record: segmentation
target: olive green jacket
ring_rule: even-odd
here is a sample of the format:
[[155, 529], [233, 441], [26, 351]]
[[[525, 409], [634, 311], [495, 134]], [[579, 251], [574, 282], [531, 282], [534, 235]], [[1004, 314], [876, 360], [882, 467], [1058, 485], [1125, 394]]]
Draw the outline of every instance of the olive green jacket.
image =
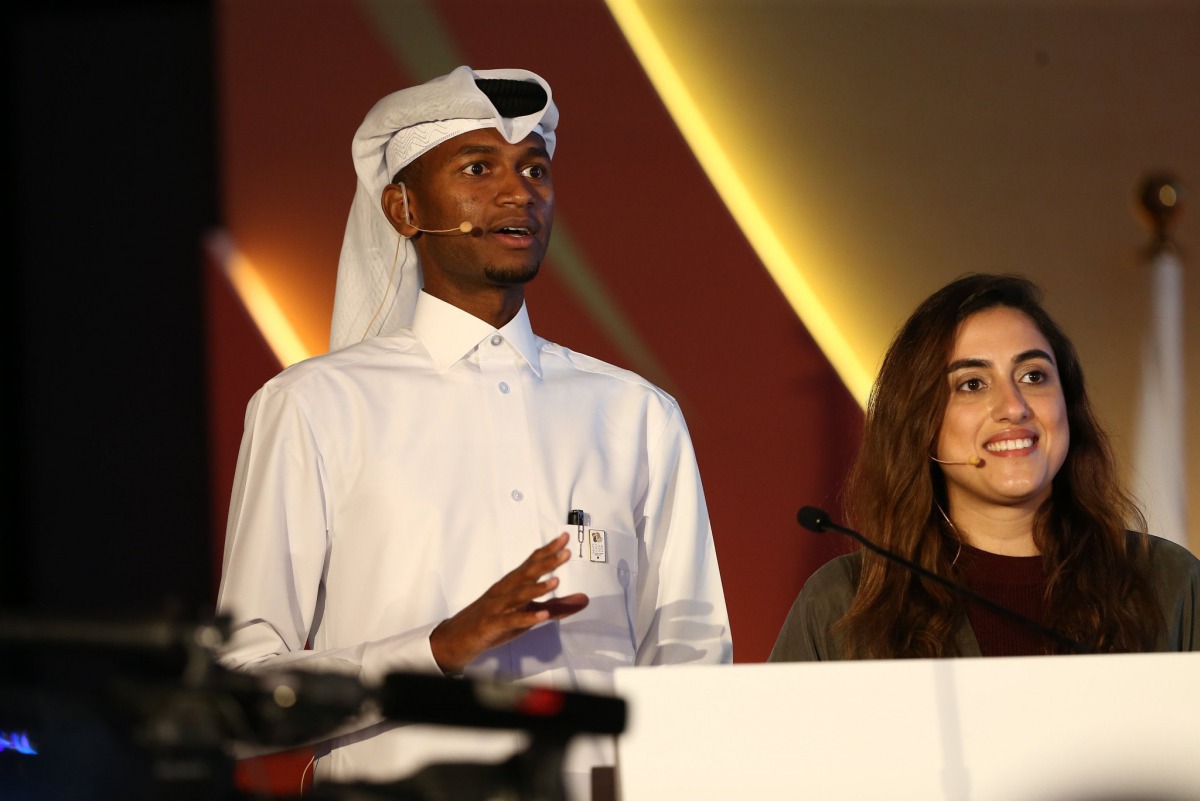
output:
[[[807, 581], [790, 609], [768, 660], [772, 662], [840, 660], [844, 658], [840, 638], [831, 633], [832, 627], [848, 610], [854, 595], [861, 563], [861, 551], [835, 558], [818, 569]], [[1168, 540], [1150, 536], [1151, 578], [1166, 624], [1156, 645], [1155, 651], [1200, 651], [1200, 561], [1187, 549]], [[980, 648], [965, 616], [955, 632], [956, 652], [965, 657], [981, 656]]]

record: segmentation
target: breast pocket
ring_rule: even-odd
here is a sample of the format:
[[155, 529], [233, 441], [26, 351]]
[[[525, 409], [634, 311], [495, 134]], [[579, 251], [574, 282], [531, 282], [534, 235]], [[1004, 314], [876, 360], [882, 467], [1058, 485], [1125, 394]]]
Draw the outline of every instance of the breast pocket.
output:
[[[609, 671], [619, 666], [632, 665], [636, 651], [634, 632], [636, 605], [639, 544], [637, 536], [610, 529], [586, 528], [581, 557], [578, 544], [573, 550], [573, 558], [555, 572], [561, 580], [556, 595], [567, 595], [578, 592], [588, 594], [589, 604], [584, 610], [560, 621], [560, 633], [569, 661], [577, 667]], [[594, 534], [599, 531], [603, 535], [601, 543], [597, 543]], [[593, 560], [601, 550], [603, 561]]]

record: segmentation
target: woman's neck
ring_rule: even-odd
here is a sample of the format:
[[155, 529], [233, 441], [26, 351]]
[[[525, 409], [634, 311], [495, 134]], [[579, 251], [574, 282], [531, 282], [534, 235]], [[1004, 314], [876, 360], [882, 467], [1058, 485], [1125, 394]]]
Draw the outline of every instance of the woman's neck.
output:
[[1017, 507], [1001, 507], [982, 510], [969, 507], [951, 507], [948, 511], [953, 526], [966, 543], [982, 551], [1007, 556], [1034, 556], [1040, 553], [1034, 539], [1033, 532], [1036, 510]]

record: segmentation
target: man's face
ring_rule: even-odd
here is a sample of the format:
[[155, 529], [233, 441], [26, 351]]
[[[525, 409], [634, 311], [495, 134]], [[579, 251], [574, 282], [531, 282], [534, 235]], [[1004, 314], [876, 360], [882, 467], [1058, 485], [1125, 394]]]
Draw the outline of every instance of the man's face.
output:
[[531, 134], [516, 145], [506, 142], [497, 130], [489, 128], [457, 135], [421, 156], [419, 179], [410, 192], [413, 224], [423, 229], [453, 229], [465, 221], [480, 229], [479, 235], [422, 234], [414, 241], [420, 256], [427, 288], [440, 282], [452, 283], [458, 291], [519, 285], [534, 279], [547, 249], [552, 225], [554, 198], [549, 156], [539, 135]]

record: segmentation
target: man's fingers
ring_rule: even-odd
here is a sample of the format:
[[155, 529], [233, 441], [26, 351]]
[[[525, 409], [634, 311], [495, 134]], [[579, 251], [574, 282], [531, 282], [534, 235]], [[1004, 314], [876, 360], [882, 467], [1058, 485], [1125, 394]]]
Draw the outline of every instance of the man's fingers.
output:
[[567, 534], [563, 533], [531, 553], [522, 564], [493, 585], [484, 595], [436, 628], [430, 638], [435, 658], [443, 670], [459, 670], [484, 650], [514, 639], [540, 623], [568, 616], [586, 607], [588, 600], [587, 595], [579, 594], [538, 602], [537, 599], [557, 589], [560, 580], [552, 572], [570, 559]]
[[581, 593], [576, 593], [571, 595], [549, 599], [543, 602], [531, 602], [530, 608], [547, 612], [550, 619], [561, 619], [577, 613], [587, 607], [589, 603], [588, 595]]
[[534, 553], [535, 555], [542, 552], [549, 553], [565, 548], [568, 542], [568, 533], [562, 532], [553, 540], [538, 549]]
[[545, 621], [562, 619], [578, 612], [587, 607], [589, 600], [588, 596], [581, 592], [559, 598], [552, 598], [545, 601], [530, 601], [522, 609], [513, 611], [496, 621], [504, 641], [514, 639], [529, 629]]
[[567, 542], [567, 536], [564, 532], [546, 545], [534, 551], [526, 560], [518, 571], [523, 568], [527, 571], [537, 572], [537, 576], [543, 575], [569, 560], [571, 552], [566, 548]]
[[566, 534], [561, 534], [553, 540], [531, 553], [522, 564], [510, 572], [494, 585], [494, 589], [502, 591], [513, 585], [536, 581], [570, 559], [570, 551], [564, 546], [568, 543]]
[[513, 610], [529, 608], [529, 603], [557, 588], [560, 582], [556, 576], [551, 576], [543, 581], [511, 586], [497, 585], [493, 587], [492, 597], [495, 603], [491, 611], [498, 614]]

